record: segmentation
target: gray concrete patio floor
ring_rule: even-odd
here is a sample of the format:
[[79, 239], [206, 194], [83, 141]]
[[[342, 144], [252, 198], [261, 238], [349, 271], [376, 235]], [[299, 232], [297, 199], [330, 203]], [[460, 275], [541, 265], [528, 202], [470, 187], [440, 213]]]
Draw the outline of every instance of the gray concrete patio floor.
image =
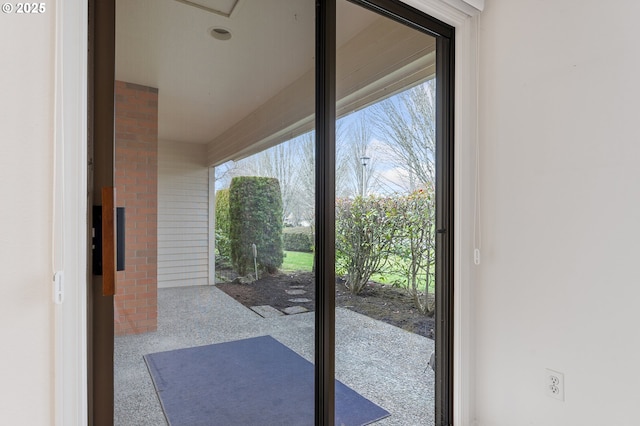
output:
[[[124, 336], [115, 338], [115, 425], [166, 425], [166, 421], [142, 355], [150, 353], [217, 343], [264, 335], [270, 335], [311, 362], [314, 358], [314, 312], [271, 318], [263, 318], [213, 286], [166, 288], [158, 290], [158, 331], [140, 335]], [[373, 424], [377, 426], [391, 426], [434, 425], [434, 373], [426, 366], [434, 344], [431, 340], [339, 307], [336, 312], [336, 378], [391, 413], [389, 417]]]

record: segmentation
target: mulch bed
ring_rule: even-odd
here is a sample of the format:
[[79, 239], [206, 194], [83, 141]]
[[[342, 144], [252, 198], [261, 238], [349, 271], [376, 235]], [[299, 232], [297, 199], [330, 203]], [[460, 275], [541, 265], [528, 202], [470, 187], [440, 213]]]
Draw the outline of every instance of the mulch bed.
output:
[[[357, 295], [351, 294], [344, 285], [342, 279], [337, 279], [335, 287], [336, 295], [336, 306], [350, 309], [357, 312], [417, 334], [434, 339], [434, 318], [420, 313], [415, 307], [412, 300], [403, 290], [387, 285], [371, 282]], [[310, 311], [315, 310], [315, 289], [313, 273], [303, 272], [295, 273], [279, 273], [272, 275], [267, 274], [251, 284], [243, 284], [231, 282], [218, 283], [217, 287], [247, 307], [263, 305], [269, 305], [280, 310], [292, 306], [303, 306]], [[285, 291], [292, 289], [305, 290], [303, 295], [290, 295]], [[310, 302], [291, 302], [290, 299], [307, 298]], [[230, 279], [234, 279], [233, 274], [228, 271], [222, 271]]]

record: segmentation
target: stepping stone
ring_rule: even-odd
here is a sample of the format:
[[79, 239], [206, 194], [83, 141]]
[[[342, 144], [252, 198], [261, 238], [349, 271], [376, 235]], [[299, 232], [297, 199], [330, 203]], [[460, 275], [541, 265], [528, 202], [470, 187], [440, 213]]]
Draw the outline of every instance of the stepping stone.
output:
[[273, 318], [285, 315], [281, 311], [269, 305], [261, 305], [259, 306], [253, 306], [249, 308], [264, 318]]
[[295, 299], [290, 299], [287, 301], [294, 303], [305, 303], [310, 302], [313, 300], [306, 298], [293, 298]]
[[301, 295], [306, 293], [306, 291], [305, 290], [295, 289], [291, 289], [289, 290], [285, 290], [286, 293], [290, 295]]
[[303, 285], [291, 285], [290, 288], [293, 289], [301, 289], [306, 287]]
[[283, 310], [287, 315], [299, 314], [300, 313], [308, 312], [308, 309], [305, 308], [301, 306], [291, 306], [293, 307], [288, 307]]

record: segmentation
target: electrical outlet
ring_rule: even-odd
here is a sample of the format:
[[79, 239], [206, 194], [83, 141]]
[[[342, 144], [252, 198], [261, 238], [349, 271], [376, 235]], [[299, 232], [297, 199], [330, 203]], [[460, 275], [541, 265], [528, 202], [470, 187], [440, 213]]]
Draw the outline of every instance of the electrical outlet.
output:
[[559, 400], [564, 401], [564, 374], [550, 369], [545, 369], [545, 382], [546, 394], [551, 397]]

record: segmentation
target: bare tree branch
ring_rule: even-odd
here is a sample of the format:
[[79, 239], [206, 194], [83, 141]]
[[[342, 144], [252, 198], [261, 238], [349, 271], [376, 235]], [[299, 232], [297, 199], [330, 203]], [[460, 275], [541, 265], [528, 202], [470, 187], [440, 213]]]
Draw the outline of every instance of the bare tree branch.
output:
[[373, 107], [374, 124], [378, 132], [388, 145], [395, 164], [408, 172], [411, 180], [415, 179], [415, 183], [421, 186], [434, 182], [435, 176], [435, 81], [432, 79], [396, 96], [386, 99]]

